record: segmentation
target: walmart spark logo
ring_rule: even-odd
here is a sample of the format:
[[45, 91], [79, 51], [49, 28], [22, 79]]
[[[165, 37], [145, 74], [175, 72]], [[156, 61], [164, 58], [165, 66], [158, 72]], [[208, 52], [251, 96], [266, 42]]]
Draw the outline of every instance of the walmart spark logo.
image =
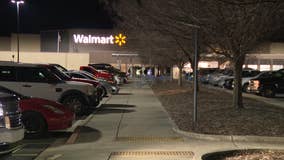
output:
[[119, 45], [120, 46], [124, 45], [125, 43], [126, 45], [126, 36], [122, 35], [124, 34], [120, 34], [117, 36], [115, 36], [115, 43]]

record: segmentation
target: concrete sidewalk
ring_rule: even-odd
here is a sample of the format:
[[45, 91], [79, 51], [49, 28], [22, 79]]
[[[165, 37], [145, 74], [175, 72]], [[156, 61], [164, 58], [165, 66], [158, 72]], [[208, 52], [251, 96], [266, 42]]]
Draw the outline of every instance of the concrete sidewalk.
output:
[[257, 149], [284, 149], [284, 143], [260, 143], [225, 141], [214, 141], [202, 140], [184, 137], [178, 134], [173, 131], [173, 124], [159, 101], [152, 91], [147, 85], [143, 85], [138, 81], [123, 86], [119, 95], [112, 96], [83, 128], [75, 144], [51, 147], [44, 151], [37, 159], [42, 160], [48, 159], [77, 160], [99, 160], [142, 159], [196, 159], [200, 159], [203, 154], [217, 151], [239, 149], [246, 149], [250, 148]]

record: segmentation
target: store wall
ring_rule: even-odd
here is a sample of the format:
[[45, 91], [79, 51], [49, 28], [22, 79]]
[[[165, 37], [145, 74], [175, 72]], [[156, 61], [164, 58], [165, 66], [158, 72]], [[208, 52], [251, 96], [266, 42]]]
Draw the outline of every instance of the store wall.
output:
[[284, 56], [284, 43], [271, 43], [270, 48], [270, 54], [283, 54]]
[[[85, 53], [86, 54], [70, 53], [65, 53], [45, 52], [20, 52], [20, 62], [27, 63], [40, 63], [44, 64], [49, 63], [56, 63], [61, 65], [67, 68], [67, 69], [78, 70], [80, 66], [89, 64], [89, 54]], [[0, 61], [16, 61], [17, 59], [17, 52], [1, 51], [0, 54]], [[13, 60], [12, 55], [14, 55], [14, 59]]]
[[0, 37], [0, 51], [10, 51], [11, 49], [11, 38], [9, 37]]
[[69, 36], [68, 32], [64, 31], [59, 31], [53, 30], [55, 31], [45, 31], [40, 33], [41, 47], [41, 51], [44, 52], [69, 52]]
[[[27, 52], [39, 52], [40, 50], [40, 35], [38, 34], [20, 34], [19, 37], [19, 41], [20, 51]], [[11, 37], [11, 51], [16, 51], [17, 49], [17, 34], [12, 34]]]

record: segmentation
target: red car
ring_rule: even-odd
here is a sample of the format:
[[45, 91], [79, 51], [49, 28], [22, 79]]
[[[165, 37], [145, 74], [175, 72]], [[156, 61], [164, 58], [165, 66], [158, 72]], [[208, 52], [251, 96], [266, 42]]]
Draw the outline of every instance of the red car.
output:
[[75, 118], [75, 114], [66, 107], [56, 102], [40, 98], [27, 97], [25, 96], [10, 90], [4, 87], [0, 87], [0, 92], [11, 94], [16, 96], [19, 97], [20, 101], [19, 105], [22, 112], [22, 121], [26, 130], [26, 134], [32, 137], [37, 137], [45, 135], [48, 131], [58, 130], [62, 130], [71, 127], [73, 122]]
[[106, 72], [100, 72], [96, 70], [96, 69], [90, 66], [81, 66], [80, 69], [81, 70], [88, 72], [94, 75], [95, 78], [99, 78], [104, 79], [111, 83], [114, 83], [114, 75], [110, 73]]

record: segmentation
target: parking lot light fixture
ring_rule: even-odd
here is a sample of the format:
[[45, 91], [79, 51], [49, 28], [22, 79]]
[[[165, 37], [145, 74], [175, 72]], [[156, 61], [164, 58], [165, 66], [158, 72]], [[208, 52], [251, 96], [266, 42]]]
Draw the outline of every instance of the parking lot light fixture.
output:
[[20, 24], [19, 9], [20, 4], [24, 4], [24, 1], [22, 0], [11, 0], [11, 2], [17, 5], [17, 62], [19, 62], [19, 38], [20, 26], [19, 22]]

